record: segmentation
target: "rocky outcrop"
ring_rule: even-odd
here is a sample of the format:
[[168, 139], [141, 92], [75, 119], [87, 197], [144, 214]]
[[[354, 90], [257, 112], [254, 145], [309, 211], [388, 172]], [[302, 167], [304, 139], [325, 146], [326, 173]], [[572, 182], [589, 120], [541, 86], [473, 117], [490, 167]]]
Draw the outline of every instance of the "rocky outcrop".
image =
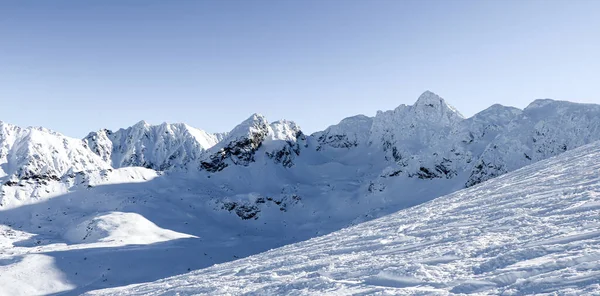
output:
[[301, 150], [308, 147], [307, 138], [299, 127], [294, 122], [288, 121], [277, 121], [270, 124], [269, 140], [265, 146], [265, 154], [272, 159], [274, 163], [279, 164], [287, 168], [292, 167], [295, 163], [295, 159], [301, 154]]
[[255, 161], [255, 154], [258, 149], [266, 138], [269, 133], [269, 126], [263, 115], [255, 114], [249, 118], [230, 132], [228, 136], [215, 146], [208, 150], [205, 157], [201, 162], [201, 168], [209, 172], [217, 172], [222, 170], [230, 165], [237, 165], [246, 166]]
[[247, 166], [256, 161], [257, 153], [262, 153], [276, 164], [280, 164], [284, 167], [288, 168], [294, 166], [294, 160], [300, 155], [302, 147], [307, 148], [307, 138], [303, 133], [298, 125], [291, 121], [282, 120], [269, 124], [263, 116], [258, 114], [254, 114], [241, 124], [236, 127], [229, 133], [227, 137], [214, 147], [208, 150], [201, 164], [201, 168], [209, 172], [217, 172], [222, 170], [229, 166]]
[[287, 212], [289, 207], [299, 203], [302, 199], [296, 194], [282, 194], [274, 197], [270, 196], [261, 196], [255, 197], [250, 200], [230, 200], [226, 198], [224, 201], [219, 201], [220, 209], [233, 213], [243, 220], [253, 219], [258, 220], [261, 212], [267, 207], [272, 207], [276, 208], [281, 212]]

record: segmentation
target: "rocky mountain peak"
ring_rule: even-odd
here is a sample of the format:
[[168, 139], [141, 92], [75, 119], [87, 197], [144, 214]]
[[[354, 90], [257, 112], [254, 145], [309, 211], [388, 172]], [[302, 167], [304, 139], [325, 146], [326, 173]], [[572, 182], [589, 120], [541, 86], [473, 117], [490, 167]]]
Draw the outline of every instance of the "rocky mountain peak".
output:
[[246, 166], [255, 161], [255, 153], [269, 134], [270, 128], [268, 121], [262, 115], [255, 113], [238, 125], [222, 140], [206, 152], [201, 163], [200, 167], [209, 172], [217, 172], [232, 164]]
[[433, 119], [436, 117], [440, 117], [450, 119], [464, 119], [464, 116], [455, 108], [449, 104], [442, 98], [438, 95], [430, 91], [426, 91], [420, 95], [416, 102], [410, 107], [414, 113], [425, 115], [430, 115], [429, 118]]
[[420, 95], [414, 105], [416, 106], [419, 105], [433, 104], [438, 105], [441, 103], [445, 103], [445, 101], [438, 95], [431, 91], [427, 90]]
[[150, 124], [144, 120], [140, 120], [140, 121], [133, 125], [132, 127], [135, 128], [146, 128], [150, 126]]

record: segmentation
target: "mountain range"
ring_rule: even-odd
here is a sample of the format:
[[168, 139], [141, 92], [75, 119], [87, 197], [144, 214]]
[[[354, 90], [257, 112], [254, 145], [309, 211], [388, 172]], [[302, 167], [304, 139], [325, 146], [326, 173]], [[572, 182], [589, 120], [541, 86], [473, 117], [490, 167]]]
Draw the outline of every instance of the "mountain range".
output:
[[[524, 109], [494, 105], [466, 119], [442, 98], [426, 90], [412, 106], [401, 105], [393, 110], [378, 113], [373, 117], [359, 115], [347, 118], [323, 131], [306, 136], [296, 123], [285, 120], [269, 123], [262, 115], [254, 114], [229, 132], [213, 134], [182, 124], [163, 124], [154, 126], [142, 121], [128, 128], [112, 131], [105, 129], [91, 133], [82, 140], [70, 138], [44, 128], [23, 128], [0, 122], [0, 179], [4, 187], [13, 186], [31, 179], [60, 182], [74, 175], [130, 167], [143, 167], [163, 173], [182, 172], [200, 173], [207, 176], [227, 173], [233, 175], [253, 169], [263, 171], [265, 166], [273, 166], [274, 173], [282, 168], [290, 175], [313, 174], [323, 166], [348, 166], [358, 173], [352, 177], [362, 179], [370, 193], [384, 191], [388, 183], [401, 179], [449, 179], [458, 185], [468, 187], [532, 163], [600, 139], [600, 106], [549, 100], [536, 100]], [[0, 198], [2, 208], [29, 202], [4, 193]], [[252, 180], [256, 182], [269, 180], [271, 176], [263, 175], [264, 180]], [[347, 171], [339, 176], [348, 179]], [[294, 180], [284, 180], [285, 185]], [[35, 201], [44, 196], [34, 196]]]
[[[96, 131], [81, 139], [74, 139], [44, 128], [22, 128], [0, 121], [0, 259], [9, 263], [0, 267], [8, 276], [0, 277], [0, 291], [14, 295], [58, 293], [79, 294], [90, 290], [151, 281], [247, 256], [328, 233], [393, 213], [478, 184], [600, 139], [600, 105], [582, 104], [544, 99], [534, 101], [524, 109], [495, 105], [467, 118], [438, 95], [426, 90], [413, 105], [402, 105], [371, 117], [360, 115], [347, 118], [325, 130], [308, 135], [294, 122], [285, 120], [271, 122], [256, 113], [228, 132], [214, 134], [182, 124], [151, 125], [143, 121], [125, 129]], [[127, 273], [131, 265], [146, 271], [143, 275]], [[18, 283], [28, 282], [32, 290], [20, 291]], [[36, 270], [48, 271], [41, 276]]]

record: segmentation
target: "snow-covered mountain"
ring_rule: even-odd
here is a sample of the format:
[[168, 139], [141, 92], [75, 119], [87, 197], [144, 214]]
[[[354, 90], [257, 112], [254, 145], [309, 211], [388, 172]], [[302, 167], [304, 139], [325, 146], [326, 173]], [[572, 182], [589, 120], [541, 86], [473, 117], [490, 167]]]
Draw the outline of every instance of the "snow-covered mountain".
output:
[[430, 92], [424, 92], [413, 106], [402, 105], [392, 111], [380, 112], [373, 118], [358, 116], [345, 119], [340, 123], [314, 135], [319, 143], [317, 150], [331, 149], [338, 150], [342, 148], [362, 150], [351, 154], [373, 163], [381, 159], [381, 152], [390, 165], [382, 175], [414, 177], [424, 179], [444, 178], [448, 179], [468, 175], [465, 185], [470, 186], [571, 149], [600, 139], [600, 106], [549, 100], [537, 100], [523, 110], [499, 105], [495, 105], [465, 120], [460, 113], [438, 96]]
[[22, 128], [0, 121], [0, 180], [23, 179], [38, 179], [42, 180], [57, 179], [69, 172], [90, 171], [111, 168], [103, 161], [86, 147], [81, 140], [73, 139], [44, 128]]
[[[209, 187], [216, 187], [209, 196], [213, 199], [228, 200], [221, 208], [230, 209], [243, 219], [260, 217], [259, 213], [267, 205], [240, 196], [259, 194], [282, 200], [295, 196], [332, 195], [330, 190], [358, 200], [372, 194], [387, 201], [364, 209], [368, 218], [385, 208], [397, 209], [424, 201], [420, 199], [390, 199], [386, 197], [415, 179], [434, 180], [443, 193], [471, 186], [535, 162], [600, 139], [600, 106], [548, 100], [537, 100], [524, 109], [495, 105], [466, 119], [442, 98], [427, 90], [411, 105], [401, 105], [393, 110], [378, 113], [373, 117], [359, 115], [347, 118], [323, 131], [306, 136], [295, 122], [283, 120], [270, 123], [262, 115], [254, 114], [227, 133], [213, 134], [182, 124], [151, 125], [142, 121], [128, 128], [116, 131], [102, 130], [91, 133], [81, 141], [41, 128], [20, 128], [2, 122], [0, 133], [0, 175], [2, 186], [0, 207], [34, 202], [67, 192], [76, 183], [72, 180], [76, 174], [91, 175], [95, 172], [130, 167], [144, 167], [160, 172], [195, 176]], [[62, 183], [50, 188], [41, 188], [37, 179]], [[313, 181], [309, 176], [320, 176], [321, 185], [301, 186]], [[347, 184], [343, 193], [337, 191], [340, 182]], [[26, 188], [15, 188], [31, 178]], [[432, 185], [420, 182], [419, 189]], [[315, 188], [321, 188], [317, 194]]]
[[[227, 133], [213, 134], [182, 124], [150, 125], [144, 122], [114, 132], [106, 130], [91, 133], [83, 139], [74, 139], [40, 128], [21, 128], [0, 123], [0, 262], [10, 262], [0, 266], [0, 281], [0, 294], [42, 294], [68, 291], [77, 294], [90, 290], [155, 280], [262, 252], [283, 245], [308, 239], [380, 217], [477, 184], [536, 162], [600, 139], [600, 106], [547, 100], [536, 101], [523, 110], [497, 104], [467, 119], [443, 99], [431, 92], [425, 92], [411, 106], [403, 105], [391, 111], [379, 112], [373, 117], [359, 115], [347, 118], [323, 131], [307, 136], [296, 123], [285, 120], [271, 122], [256, 113]], [[31, 282], [29, 290], [21, 293], [15, 283], [20, 281]], [[145, 271], [143, 275], [128, 273], [132, 266]], [[41, 275], [36, 270], [52, 270]]]
[[295, 156], [299, 155], [300, 145], [304, 145], [305, 137], [298, 126], [293, 122], [284, 120], [274, 122], [269, 124], [263, 116], [258, 114], [253, 114], [252, 116], [237, 126], [223, 139], [213, 147], [208, 150], [204, 159], [201, 163], [201, 168], [209, 172], [217, 172], [231, 165], [235, 165], [248, 166], [255, 161], [255, 155], [262, 146], [266, 155], [273, 159], [275, 163], [280, 163], [286, 167], [293, 165], [293, 160]]
[[[378, 113], [373, 117], [359, 115], [347, 118], [323, 131], [306, 136], [295, 122], [283, 120], [270, 123], [262, 115], [254, 114], [227, 133], [213, 134], [182, 124], [151, 125], [142, 121], [131, 127], [113, 132], [106, 129], [91, 133], [81, 141], [40, 128], [20, 128], [3, 123], [0, 136], [0, 161], [2, 184], [0, 208], [34, 202], [68, 192], [76, 183], [74, 175], [96, 176], [112, 174], [112, 168], [141, 167], [171, 174], [184, 174], [212, 188], [209, 198], [215, 200], [221, 210], [229, 211], [244, 219], [258, 219], [269, 206], [261, 201], [267, 197], [285, 205], [297, 204], [300, 197], [323, 195], [322, 199], [332, 203], [336, 194], [344, 195], [347, 200], [359, 200], [374, 195], [376, 202], [358, 212], [346, 211], [352, 215], [340, 219], [350, 221], [362, 216], [372, 218], [464, 187], [468, 187], [535, 162], [600, 139], [600, 106], [539, 99], [523, 110], [497, 104], [466, 119], [442, 98], [427, 90], [411, 105], [401, 105], [393, 110]], [[439, 190], [418, 199], [411, 195], [390, 199], [390, 195], [407, 186], [417, 186], [416, 191], [429, 190], [430, 184], [411, 180], [431, 180]], [[34, 180], [41, 178], [55, 185], [48, 188]], [[319, 186], [308, 176], [319, 176]], [[257, 194], [264, 197], [257, 200], [246, 197]]]
[[578, 104], [563, 101], [543, 100], [536, 100], [528, 106], [522, 112], [506, 125], [506, 131], [500, 134], [491, 141], [477, 161], [467, 185], [472, 185], [516, 169], [528, 164], [557, 155], [570, 149], [598, 140], [600, 135], [600, 105]]
[[188, 168], [189, 164], [197, 162], [205, 150], [213, 146], [223, 139], [226, 134], [211, 134], [184, 124], [172, 124], [164, 123], [160, 125], [150, 125], [143, 120], [133, 126], [113, 132], [105, 129], [91, 133], [83, 139], [91, 150], [115, 168], [139, 166], [162, 171], [170, 169], [176, 169]]
[[[600, 106], [545, 100], [537, 100], [523, 110], [495, 105], [467, 119], [440, 97], [426, 90], [411, 106], [402, 105], [393, 110], [377, 113], [373, 118], [362, 115], [347, 118], [321, 132], [306, 136], [294, 122], [284, 120], [271, 123], [256, 113], [228, 133], [213, 134], [182, 124], [164, 124], [154, 126], [142, 121], [131, 127], [113, 132], [107, 129], [93, 132], [83, 139], [83, 145], [99, 157], [103, 163], [83, 149], [81, 142], [41, 128], [22, 129], [2, 122], [0, 156], [3, 161], [3, 176], [12, 175], [21, 178], [36, 174], [40, 175], [49, 174], [59, 177], [69, 170], [77, 172], [101, 169], [141, 166], [159, 171], [204, 171], [217, 173], [229, 166], [252, 166], [259, 153], [290, 169], [296, 162], [315, 163], [315, 155], [321, 161], [353, 163], [357, 166], [367, 166], [374, 170], [383, 169], [376, 173], [423, 179], [443, 178], [448, 179], [468, 175], [464, 185], [470, 186], [493, 177], [599, 139], [598, 129], [600, 112]], [[309, 150], [310, 157], [304, 157], [302, 150]], [[52, 156], [62, 150], [66, 152]]]
[[323, 236], [231, 262], [150, 283], [90, 292], [89, 295], [362, 295], [596, 295], [600, 290], [600, 194], [600, 143], [597, 142], [554, 158], [540, 162], [490, 181], [384, 217]]

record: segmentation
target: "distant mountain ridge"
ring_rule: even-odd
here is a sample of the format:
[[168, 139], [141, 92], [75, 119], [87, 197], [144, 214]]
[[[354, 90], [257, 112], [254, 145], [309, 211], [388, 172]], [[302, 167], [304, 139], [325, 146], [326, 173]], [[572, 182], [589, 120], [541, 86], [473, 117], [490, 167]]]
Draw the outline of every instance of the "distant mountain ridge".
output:
[[177, 168], [185, 168], [189, 163], [199, 159], [202, 153], [219, 142], [225, 136], [221, 134], [211, 134], [184, 124], [172, 124], [164, 123], [160, 125], [150, 125], [143, 120], [131, 127], [114, 132], [104, 129], [97, 132], [92, 132], [83, 140], [91, 150], [115, 168], [134, 166], [139, 166], [162, 171]]
[[104, 129], [91, 133], [82, 140], [70, 138], [43, 128], [21, 128], [5, 123], [0, 123], [0, 180], [5, 187], [25, 179], [45, 179], [60, 180], [71, 174], [129, 167], [142, 167], [162, 172], [187, 172], [195, 174], [220, 174], [227, 170], [229, 175], [240, 174], [239, 169], [254, 170], [266, 165], [291, 170], [297, 165], [307, 168], [304, 173], [312, 174], [310, 166], [316, 163], [340, 163], [361, 171], [370, 192], [381, 192], [398, 178], [435, 179], [447, 179], [462, 183], [461, 187], [469, 187], [532, 163], [600, 139], [600, 106], [549, 100], [536, 100], [523, 110], [496, 104], [466, 119], [461, 113], [434, 92], [426, 91], [411, 105], [401, 105], [393, 110], [379, 111], [372, 117], [361, 115], [353, 116], [312, 135], [305, 135], [295, 122], [284, 120], [270, 123], [261, 115], [256, 113], [227, 133], [212, 134], [181, 123], [152, 125], [142, 121], [128, 128], [112, 131]]

